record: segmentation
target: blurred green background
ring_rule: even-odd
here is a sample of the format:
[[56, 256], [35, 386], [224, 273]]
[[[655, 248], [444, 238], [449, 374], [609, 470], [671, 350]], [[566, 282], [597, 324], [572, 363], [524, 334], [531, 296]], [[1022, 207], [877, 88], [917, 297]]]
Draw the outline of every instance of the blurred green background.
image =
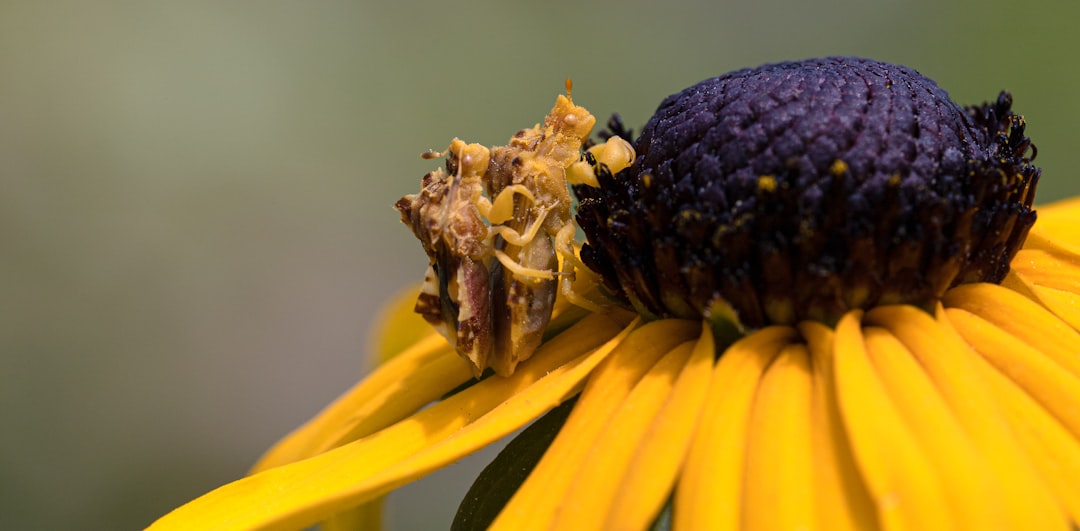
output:
[[[363, 375], [372, 319], [382, 300], [422, 275], [427, 259], [390, 206], [399, 196], [418, 190], [420, 176], [437, 165], [417, 156], [428, 148], [442, 149], [454, 135], [486, 144], [503, 144], [511, 133], [540, 121], [571, 76], [576, 100], [602, 119], [615, 110], [638, 129], [663, 97], [706, 77], [765, 62], [835, 54], [862, 55], [909, 65], [937, 80], [960, 103], [977, 103], [1010, 89], [1039, 149], [1042, 201], [1080, 192], [1067, 162], [1078, 150], [1080, 69], [1075, 68], [1080, 4], [1074, 0], [1042, 2], [903, 0], [802, 2], [797, 0], [625, 2], [311, 2], [0, 1], [0, 529], [134, 529], [211, 487], [238, 477], [269, 444], [318, 410]], [[391, 500], [391, 522], [397, 530], [447, 526], [469, 467], [409, 487]]]

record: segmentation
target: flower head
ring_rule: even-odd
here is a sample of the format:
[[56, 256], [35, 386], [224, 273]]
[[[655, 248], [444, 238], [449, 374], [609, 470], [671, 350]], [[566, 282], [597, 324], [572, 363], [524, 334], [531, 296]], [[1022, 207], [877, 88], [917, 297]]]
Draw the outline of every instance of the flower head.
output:
[[[156, 528], [295, 528], [321, 521], [329, 526], [377, 527], [380, 496], [499, 439], [538, 418], [483, 472], [461, 506], [455, 529], [645, 529], [659, 520], [679, 529], [851, 529], [996, 528], [1068, 529], [1080, 522], [1080, 237], [1072, 229], [1080, 219], [1080, 200], [1031, 210], [1038, 171], [1023, 122], [1006, 93], [982, 106], [959, 108], [933, 82], [904, 67], [859, 59], [833, 58], [759, 67], [711, 79], [667, 99], [639, 136], [591, 146], [579, 161], [524, 145], [522, 163], [460, 169], [461, 156], [437, 179], [463, 196], [441, 192], [403, 206], [406, 220], [432, 253], [432, 270], [416, 308], [437, 325], [454, 324], [499, 304], [545, 323], [526, 359], [476, 380], [477, 361], [457, 326], [422, 334], [321, 414], [270, 449], [250, 476], [215, 490], [162, 518]], [[544, 218], [557, 208], [544, 187], [568, 179], [581, 199], [577, 219], [589, 239], [578, 262], [563, 227], [545, 227]], [[472, 222], [468, 241], [447, 239], [410, 213], [450, 199]], [[566, 280], [554, 305], [534, 292], [515, 291], [514, 282], [540, 284]], [[396, 311], [386, 333], [416, 330]], [[491, 356], [513, 358], [514, 342], [492, 347]], [[491, 323], [508, 323], [505, 313], [485, 313]], [[610, 137], [630, 136], [615, 119]], [[491, 289], [491, 278], [502, 278], [511, 289]], [[446, 251], [467, 242], [475, 252]], [[586, 265], [602, 277], [596, 289]]]
[[663, 317], [708, 318], [715, 303], [731, 304], [742, 324], [755, 328], [771, 323], [790, 324], [806, 319], [835, 323], [847, 310], [900, 302], [931, 308], [948, 287], [966, 282], [1000, 282], [1036, 217], [1031, 206], [1039, 173], [1027, 156], [1031, 148], [1022, 117], [1011, 113], [1011, 97], [1003, 92], [994, 103], [963, 109], [932, 81], [907, 68], [869, 60], [842, 57], [762, 66], [706, 80], [664, 100], [635, 143], [638, 157], [632, 168], [593, 187], [576, 187], [581, 203], [577, 218], [590, 241], [582, 250], [583, 261], [603, 274], [606, 286], [643, 313]]

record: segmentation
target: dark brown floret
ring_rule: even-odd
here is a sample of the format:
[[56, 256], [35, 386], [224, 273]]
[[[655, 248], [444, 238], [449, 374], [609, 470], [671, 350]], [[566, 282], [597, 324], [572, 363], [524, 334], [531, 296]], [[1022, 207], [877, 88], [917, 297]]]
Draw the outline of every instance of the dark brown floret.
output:
[[599, 188], [575, 187], [580, 200], [577, 218], [588, 239], [581, 258], [604, 277], [606, 287], [645, 315], [694, 318], [711, 317], [717, 307], [730, 307], [747, 328], [810, 319], [832, 323], [849, 309], [904, 302], [930, 309], [950, 286], [968, 282], [1000, 282], [1036, 217], [1031, 205], [1040, 171], [1030, 163], [1034, 153], [1022, 117], [1011, 112], [1012, 98], [1005, 92], [994, 102], [961, 109], [933, 81], [908, 68], [864, 59], [840, 57], [761, 66], [712, 78], [665, 99], [634, 144], [639, 156], [632, 166], [614, 176], [603, 176]]

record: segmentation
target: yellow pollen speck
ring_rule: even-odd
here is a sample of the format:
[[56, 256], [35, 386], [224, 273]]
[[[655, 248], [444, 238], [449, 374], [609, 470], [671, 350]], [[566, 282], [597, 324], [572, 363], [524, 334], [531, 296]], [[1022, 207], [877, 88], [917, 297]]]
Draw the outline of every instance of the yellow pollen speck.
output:
[[642, 183], [645, 188], [650, 188], [652, 185], [652, 175], [647, 173], [642, 176]]
[[894, 174], [890, 176], [887, 184], [891, 187], [896, 187], [900, 185], [901, 181], [901, 176], [898, 174]]
[[830, 173], [838, 177], [848, 172], [849, 168], [846, 162], [839, 159], [836, 159], [832, 164], [829, 169]]
[[680, 217], [685, 220], [697, 220], [701, 219], [701, 213], [697, 211], [691, 210], [684, 210], [678, 213]]
[[776, 190], [777, 184], [775, 177], [768, 175], [761, 175], [758, 180], [758, 192], [772, 192]]

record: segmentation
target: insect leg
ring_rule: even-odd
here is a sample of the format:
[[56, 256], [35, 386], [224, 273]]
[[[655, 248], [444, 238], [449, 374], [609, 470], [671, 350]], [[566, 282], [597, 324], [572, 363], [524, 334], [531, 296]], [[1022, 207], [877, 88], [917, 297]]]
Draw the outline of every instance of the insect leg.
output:
[[573, 283], [576, 278], [576, 270], [589, 271], [582, 261], [578, 258], [573, 245], [573, 240], [575, 229], [575, 225], [567, 224], [557, 234], [555, 240], [556, 251], [562, 258], [562, 277], [560, 281], [560, 292], [570, 303], [593, 312], [598, 312], [604, 310], [601, 306], [587, 299], [573, 289]]
[[500, 226], [491, 226], [490, 231], [503, 237], [509, 244], [522, 247], [530, 243], [535, 238], [543, 224], [549, 210], [545, 209], [541, 209], [536, 219], [533, 220], [524, 234], [519, 233], [510, 227], [500, 225]]
[[507, 187], [500, 191], [493, 201], [489, 201], [483, 198], [477, 205], [480, 213], [494, 225], [502, 224], [513, 217], [514, 213], [514, 206], [513, 199], [516, 194], [524, 195], [529, 201], [535, 204], [536, 198], [526, 185], [516, 184]]
[[545, 270], [527, 267], [518, 263], [504, 252], [500, 250], [496, 249], [493, 254], [503, 267], [512, 273], [515, 277], [528, 279], [537, 282], [544, 280], [551, 280], [555, 278], [557, 272], [550, 270]]

